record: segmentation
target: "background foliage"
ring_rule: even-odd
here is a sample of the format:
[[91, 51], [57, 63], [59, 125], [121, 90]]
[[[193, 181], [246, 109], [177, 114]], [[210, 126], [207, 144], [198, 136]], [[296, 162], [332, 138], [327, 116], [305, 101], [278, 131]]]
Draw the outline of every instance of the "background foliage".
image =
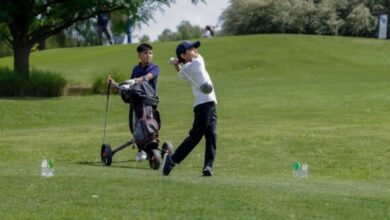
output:
[[[380, 14], [390, 14], [390, 1], [384, 0], [268, 0], [231, 0], [229, 5], [220, 17], [221, 25], [221, 31], [218, 35], [239, 35], [263, 33], [294, 33], [349, 36], [372, 37], [377, 37], [378, 23], [377, 19]], [[46, 48], [89, 46], [98, 44], [96, 32], [96, 18], [93, 17], [76, 23], [70, 27], [49, 38], [46, 43]], [[195, 25], [191, 25], [189, 21], [181, 21], [176, 30], [165, 29], [158, 37], [158, 41], [167, 41], [197, 38], [201, 36], [201, 28]], [[133, 11], [133, 25], [138, 26], [142, 23], [147, 23], [158, 4], [151, 7], [143, 7], [137, 12]], [[116, 11], [111, 14], [112, 29], [114, 34], [118, 35], [123, 32], [124, 17], [130, 13], [122, 11]], [[3, 38], [0, 37], [0, 56], [7, 56], [13, 53], [8, 47]], [[145, 35], [139, 37], [139, 42], [150, 42], [149, 36]], [[161, 4], [174, 4], [173, 1], [161, 1]], [[4, 27], [0, 23], [0, 32], [5, 32]], [[147, 5], [154, 1], [145, 1]], [[200, 1], [192, 1], [196, 3]], [[390, 34], [390, 28], [388, 30]]]
[[[12, 46], [14, 59], [14, 73], [25, 80], [29, 80], [30, 76], [29, 56], [35, 45], [38, 44], [38, 48], [44, 48], [45, 42], [48, 38], [58, 34], [69, 28], [73, 25], [95, 17], [101, 13], [106, 13], [119, 12], [124, 15], [131, 16], [132, 20], [143, 21], [148, 21], [152, 15], [152, 11], [160, 8], [164, 5], [169, 5], [176, 2], [173, 0], [139, 0], [135, 1], [129, 0], [118, 1], [96, 0], [87, 0], [83, 1], [73, 0], [67, 0], [47, 1], [43, 0], [35, 1], [17, 1], [5, 0], [0, 2], [0, 40], [5, 41], [8, 45]], [[191, 0], [192, 3], [205, 0]], [[73, 36], [73, 31], [70, 35]]]
[[389, 13], [390, 9], [389, 1], [373, 0], [287, 0], [231, 0], [229, 7], [221, 14], [222, 29], [225, 34], [237, 35], [244, 34], [271, 33], [295, 33], [350, 36], [373, 37], [377, 37], [378, 21], [378, 16], [383, 13]]
[[169, 29], [165, 29], [158, 37], [158, 41], [162, 42], [167, 41], [174, 41], [192, 39], [196, 38], [200, 38], [202, 35], [202, 28], [196, 25], [193, 26], [189, 21], [182, 21], [177, 27], [177, 32], [174, 32]]
[[10, 69], [6, 67], [2, 67], [0, 70], [0, 97], [21, 97], [25, 96], [32, 97], [55, 97], [63, 95], [64, 91], [67, 81], [64, 76], [58, 73], [51, 71], [44, 71], [33, 69], [31, 73], [31, 77], [29, 81], [25, 81], [19, 76], [14, 74]]

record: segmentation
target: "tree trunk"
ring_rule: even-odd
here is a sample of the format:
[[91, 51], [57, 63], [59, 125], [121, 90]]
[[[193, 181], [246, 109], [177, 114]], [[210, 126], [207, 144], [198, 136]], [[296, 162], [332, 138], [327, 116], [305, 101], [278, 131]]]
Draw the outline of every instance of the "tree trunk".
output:
[[29, 80], [30, 75], [29, 68], [29, 58], [30, 54], [31, 46], [27, 45], [22, 45], [14, 44], [14, 70], [15, 74], [16, 74], [27, 80]]

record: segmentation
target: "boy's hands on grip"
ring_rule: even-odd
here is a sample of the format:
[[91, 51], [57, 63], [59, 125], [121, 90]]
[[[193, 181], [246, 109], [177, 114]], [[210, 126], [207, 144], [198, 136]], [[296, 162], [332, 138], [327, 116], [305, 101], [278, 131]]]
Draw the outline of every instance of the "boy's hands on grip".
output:
[[117, 89], [118, 85], [115, 81], [111, 76], [112, 75], [109, 75], [107, 81], [108, 84], [110, 84], [111, 89]]
[[138, 82], [134, 79], [129, 79], [131, 80], [127, 80], [119, 84], [117, 88], [119, 89], [117, 90], [128, 89], [132, 86]]
[[128, 80], [124, 81], [124, 83], [130, 86], [134, 85], [136, 82], [136, 80], [134, 79], [130, 79], [132, 80]]
[[169, 64], [173, 65], [177, 65], [179, 62], [177, 58], [173, 57], [172, 56], [169, 60]]
[[179, 72], [181, 67], [179, 63], [179, 60], [177, 58], [173, 57], [172, 56], [169, 60], [169, 64], [173, 65], [175, 67], [176, 71], [177, 71]]

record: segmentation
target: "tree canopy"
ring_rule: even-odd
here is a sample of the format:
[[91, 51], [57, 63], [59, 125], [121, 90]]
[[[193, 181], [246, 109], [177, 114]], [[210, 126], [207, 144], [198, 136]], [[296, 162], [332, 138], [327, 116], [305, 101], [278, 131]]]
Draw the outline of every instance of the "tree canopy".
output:
[[[169, 5], [175, 3], [175, 0], [0, 0], [0, 40], [4, 41], [8, 44], [12, 46], [14, 57], [14, 72], [27, 79], [29, 78], [29, 57], [31, 48], [34, 44], [46, 39], [51, 36], [59, 33], [63, 30], [78, 22], [91, 18], [104, 11], [109, 13], [115, 11], [120, 11], [140, 21], [146, 21], [152, 17], [152, 12], [164, 5]], [[190, 0], [194, 4], [205, 0]]]
[[191, 25], [189, 21], [183, 21], [175, 28], [177, 28], [177, 32], [173, 32], [169, 29], [165, 29], [158, 37], [158, 40], [162, 42], [165, 41], [169, 41], [184, 40], [194, 38], [198, 38], [202, 36], [202, 28], [196, 25], [195, 26]]
[[390, 1], [386, 0], [230, 0], [230, 5], [223, 13], [220, 18], [222, 22], [222, 31], [226, 34], [237, 35], [246, 34], [269, 33], [296, 33], [313, 34], [336, 35], [350, 36], [373, 37], [377, 36], [378, 17], [381, 13], [390, 13]]

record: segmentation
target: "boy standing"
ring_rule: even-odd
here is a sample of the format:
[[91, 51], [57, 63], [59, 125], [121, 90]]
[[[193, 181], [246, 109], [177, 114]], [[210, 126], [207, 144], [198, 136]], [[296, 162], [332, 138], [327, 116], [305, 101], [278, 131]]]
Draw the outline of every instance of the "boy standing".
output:
[[[160, 73], [160, 69], [158, 65], [152, 62], [153, 56], [153, 50], [152, 46], [146, 43], [141, 43], [137, 48], [138, 57], [140, 61], [137, 65], [133, 68], [131, 76], [131, 80], [128, 81], [129, 84], [134, 84], [134, 83], [146, 81], [153, 89], [156, 96], [157, 94], [157, 80]], [[132, 133], [133, 133], [133, 108], [130, 104], [129, 119], [129, 126]], [[136, 160], [138, 161], [146, 159], [146, 153], [140, 150], [136, 156]], [[118, 86], [118, 84], [109, 76], [108, 80], [111, 84], [111, 88], [115, 90]], [[159, 117], [157, 120], [160, 121]]]
[[97, 28], [99, 43], [101, 45], [103, 44], [102, 37], [103, 33], [105, 34], [109, 42], [109, 46], [113, 44], [111, 28], [110, 27], [110, 16], [109, 12], [106, 11], [106, 6], [102, 6], [104, 7], [101, 7], [102, 12], [97, 15]]
[[193, 42], [184, 41], [177, 46], [176, 51], [177, 59], [171, 58], [170, 62], [184, 79], [190, 82], [192, 87], [192, 91], [195, 98], [194, 109], [193, 107], [194, 117], [193, 128], [189, 132], [189, 136], [185, 138], [175, 151], [173, 155], [165, 154], [162, 171], [164, 176], [169, 175], [174, 166], [183, 161], [190, 152], [194, 149], [204, 135], [206, 142], [204, 165], [202, 171], [202, 176], [212, 176], [212, 168], [216, 153], [216, 140], [217, 136], [216, 132], [217, 120], [216, 106], [217, 102], [216, 97], [210, 77], [205, 67], [203, 57], [198, 53], [197, 48], [201, 46], [199, 41]]

